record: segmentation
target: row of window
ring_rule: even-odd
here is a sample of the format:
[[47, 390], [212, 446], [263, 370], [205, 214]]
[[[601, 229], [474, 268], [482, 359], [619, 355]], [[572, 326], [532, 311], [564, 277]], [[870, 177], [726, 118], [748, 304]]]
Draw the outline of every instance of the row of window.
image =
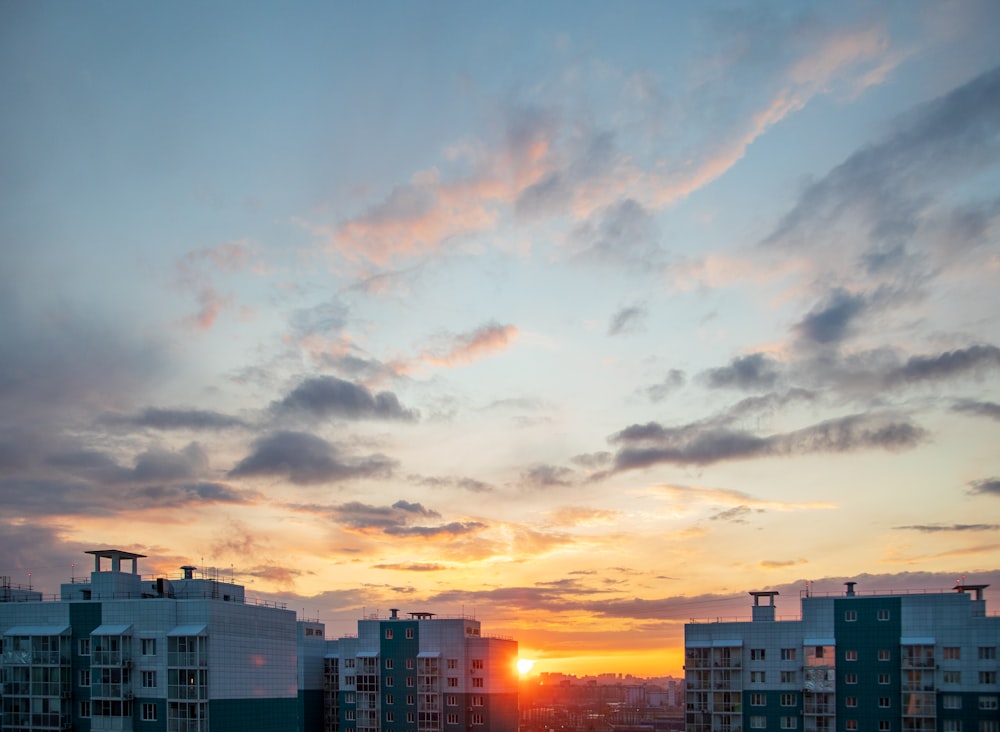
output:
[[[344, 686], [354, 686], [358, 684], [358, 676], [344, 676]], [[480, 677], [472, 677], [471, 682], [472, 688], [484, 688], [484, 678]], [[447, 677], [446, 682], [448, 688], [459, 688], [459, 677]], [[416, 686], [416, 678], [412, 676], [407, 676], [405, 683], [406, 687], [412, 688]], [[390, 676], [386, 676], [383, 681], [385, 687], [394, 687], [395, 678]]]
[[[474, 713], [469, 716], [470, 725], [481, 726], [485, 724], [485, 715], [478, 713]], [[448, 724], [455, 725], [459, 724], [459, 715], [455, 713], [450, 713], [446, 715], [446, 721]], [[356, 721], [357, 716], [355, 710], [345, 710], [345, 721]], [[416, 724], [416, 713], [412, 712], [406, 712], [406, 723], [411, 724]], [[395, 713], [388, 710], [385, 714], [385, 723], [395, 723]]]
[[[146, 656], [155, 656], [157, 652], [157, 638], [141, 638], [140, 643], [141, 655]], [[78, 644], [78, 651], [80, 656], [91, 656], [91, 638], [81, 638]], [[108, 636], [109, 643], [113, 643], [115, 647], [109, 650], [117, 650], [117, 637], [113, 636]]]
[[[794, 716], [782, 716], [780, 719], [780, 729], [798, 729], [798, 718]], [[749, 725], [751, 729], [766, 729], [766, 717], [755, 715], [750, 717]]]
[[[110, 705], [110, 702], [94, 702], [97, 707], [92, 707], [91, 701], [81, 701], [79, 708], [79, 716], [82, 718], [90, 718], [93, 716], [122, 716], [121, 712], [115, 714], [109, 713], [116, 710], [110, 708], [106, 709], [101, 708], [100, 705]], [[142, 703], [140, 706], [140, 713], [142, 721], [157, 721], [157, 707], [155, 703]], [[127, 716], [131, 716], [131, 710], [128, 710]]]
[[[977, 671], [978, 684], [983, 685], [996, 685], [998, 681], [998, 671]], [[944, 684], [962, 684], [962, 671], [942, 671], [942, 680]], [[797, 683], [797, 671], [780, 671], [780, 680], [781, 684]], [[766, 683], [767, 671], [750, 671], [750, 683]], [[858, 684], [858, 674], [849, 671], [844, 677], [844, 684]], [[878, 676], [878, 684], [883, 685], [891, 683], [891, 674], [881, 672]], [[856, 658], [848, 658], [848, 660], [856, 660]]]
[[[977, 651], [977, 659], [982, 660], [997, 660], [997, 648], [993, 646], [978, 646]], [[944, 646], [942, 650], [942, 659], [947, 660], [961, 660], [961, 646]], [[797, 657], [797, 648], [781, 648], [779, 658], [783, 661], [795, 661]], [[750, 661], [766, 661], [766, 648], [750, 648]], [[891, 650], [883, 649], [878, 651], [878, 661], [891, 661]], [[858, 651], [848, 649], [845, 653], [845, 661], [855, 661], [858, 657]]]
[[[883, 608], [876, 611], [876, 621], [889, 621], [891, 616], [890, 610]], [[844, 611], [845, 613], [844, 618], [846, 622], [856, 622], [858, 618], [858, 611], [854, 609]]]
[[[472, 707], [481, 707], [486, 705], [484, 703], [485, 697], [481, 695], [472, 695], [470, 703]], [[452, 695], [445, 695], [445, 705], [450, 707], [459, 706], [459, 697]], [[354, 693], [349, 692], [345, 694], [344, 701], [345, 704], [352, 704], [356, 703], [356, 697]], [[393, 694], [386, 694], [383, 700], [384, 705], [392, 705], [396, 702]], [[416, 705], [416, 699], [415, 695], [406, 695], [406, 705], [411, 706]], [[433, 696], [425, 702], [432, 704], [434, 703]]]
[[[484, 670], [485, 664], [483, 659], [471, 659], [471, 670]], [[447, 669], [452, 670], [458, 669], [458, 659], [450, 658], [445, 660]], [[348, 658], [343, 661], [344, 668], [356, 668], [356, 659], [352, 658]], [[394, 669], [394, 659], [390, 658], [385, 658], [384, 663], [385, 669]], [[415, 668], [415, 659], [411, 658], [406, 658], [406, 669], [411, 670]], [[369, 661], [369, 659], [364, 660]]]
[[[949, 709], [953, 710], [962, 708], [962, 696], [951, 694], [942, 695], [942, 705], [944, 709]], [[978, 708], [981, 710], [998, 710], [998, 696], [978, 696]]]

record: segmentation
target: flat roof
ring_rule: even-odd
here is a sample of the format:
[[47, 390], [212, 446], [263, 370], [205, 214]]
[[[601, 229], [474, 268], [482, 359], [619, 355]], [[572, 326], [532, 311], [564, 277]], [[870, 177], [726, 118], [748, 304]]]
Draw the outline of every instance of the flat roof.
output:
[[146, 558], [146, 555], [115, 549], [104, 549], [100, 550], [91, 550], [84, 552], [97, 557], [108, 558], [131, 559]]

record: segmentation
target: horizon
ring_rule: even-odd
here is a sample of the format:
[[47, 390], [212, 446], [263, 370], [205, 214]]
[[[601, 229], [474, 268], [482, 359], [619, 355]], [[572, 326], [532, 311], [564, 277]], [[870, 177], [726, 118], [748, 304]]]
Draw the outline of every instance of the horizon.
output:
[[168, 574], [185, 564], [231, 570], [254, 596], [280, 600], [342, 633], [368, 608], [416, 607], [475, 613], [488, 632], [515, 638], [536, 671], [676, 675], [683, 664], [683, 624], [692, 618], [749, 616], [750, 590], [779, 590], [778, 616], [798, 614], [797, 587], [946, 589], [962, 578], [1000, 588], [1000, 139], [1000, 4], [986, 0], [889, 4], [589, 2], [497, 5], [219, 2], [206, 6], [104, 2], [0, 5], [0, 90], [7, 102], [0, 144], [0, 344], [0, 555], [12, 582], [57, 587], [91, 548], [112, 546], [146, 555], [142, 573]]

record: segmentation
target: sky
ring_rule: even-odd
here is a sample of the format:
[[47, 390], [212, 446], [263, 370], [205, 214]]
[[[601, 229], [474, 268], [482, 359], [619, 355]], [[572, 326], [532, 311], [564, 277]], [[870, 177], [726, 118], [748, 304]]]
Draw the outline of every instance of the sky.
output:
[[836, 592], [853, 579], [861, 592], [987, 584], [988, 609], [1000, 610], [1000, 10], [998, 2], [627, 2], [127, 3], [0, 3], [0, 574], [47, 592], [93, 568], [88, 549], [115, 548], [143, 553], [142, 574], [176, 577], [185, 563], [236, 579], [250, 596], [283, 601], [336, 636], [355, 632], [358, 618], [397, 609], [479, 617], [485, 633], [515, 637], [537, 672], [681, 674], [684, 622], [750, 616], [750, 590], [778, 590], [778, 617], [797, 617], [801, 591]]

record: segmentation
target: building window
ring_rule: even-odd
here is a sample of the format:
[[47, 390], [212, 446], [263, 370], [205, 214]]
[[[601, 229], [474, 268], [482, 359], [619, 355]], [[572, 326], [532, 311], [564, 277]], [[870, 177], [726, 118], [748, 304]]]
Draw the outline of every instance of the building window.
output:
[[857, 650], [846, 650], [845, 653], [845, 661], [857, 661]]
[[415, 681], [414, 677], [410, 676], [409, 675], [406, 679], [406, 686], [409, 687], [414, 687], [415, 685]]
[[880, 709], [885, 709], [890, 708], [891, 704], [890, 697], [879, 697], [878, 704]]
[[845, 676], [845, 684], [858, 684], [857, 677], [857, 673], [846, 673]]
[[960, 647], [943, 647], [942, 651], [944, 660], [960, 660], [961, 656], [961, 651]]
[[79, 655], [84, 656], [91, 656], [90, 638], [84, 638], [79, 640]]
[[84, 687], [91, 687], [91, 674], [90, 669], [82, 669], [79, 674], [79, 686]]
[[141, 641], [141, 654], [144, 656], [151, 656], [156, 655], [156, 638], [143, 638]]
[[480, 688], [484, 687], [484, 679], [480, 677], [476, 677], [472, 679], [472, 687], [476, 688]]
[[80, 718], [91, 718], [91, 703], [88, 699], [88, 701], [80, 701]]
[[355, 721], [356, 717], [355, 710], [345, 710], [345, 720], [350, 721]]
[[978, 658], [981, 660], [996, 660], [996, 646], [988, 646], [982, 647], [978, 647]]
[[961, 684], [961, 671], [954, 671], [951, 670], [943, 672], [943, 684]]
[[450, 657], [447, 661], [447, 669], [458, 669], [458, 660]]
[[766, 675], [764, 671], [751, 671], [750, 678], [751, 683], [765, 683]]
[[344, 664], [345, 668], [355, 668], [355, 659], [353, 658], [347, 658], [349, 659], [345, 659]]
[[393, 687], [394, 685], [394, 677], [388, 676], [389, 677], [385, 677], [385, 687]]
[[355, 694], [353, 693], [347, 693], [345, 696], [345, 703], [350, 704], [354, 704], [355, 702]]
[[891, 683], [891, 678], [890, 674], [886, 673], [880, 673], [878, 676], [878, 684], [883, 685], [887, 685]]
[[962, 701], [961, 696], [953, 694], [942, 695], [942, 707], [945, 709], [961, 709], [962, 705]]
[[947, 719], [943, 721], [942, 732], [962, 732], [962, 726], [960, 720]]
[[391, 628], [386, 628], [385, 631], [385, 639], [389, 640], [393, 639], [393, 629]]
[[458, 677], [447, 677], [447, 686], [451, 688], [458, 688]]
[[142, 688], [156, 688], [157, 685], [156, 670], [143, 670], [141, 673], [141, 684]]
[[415, 635], [415, 632], [413, 628], [406, 628], [405, 633], [406, 640], [407, 639], [414, 639]]
[[390, 723], [394, 722], [394, 712], [392, 711], [387, 711], [385, 715], [386, 722]]
[[761, 693], [751, 693], [750, 698], [750, 706], [766, 706], [766, 699], [765, 694]]
[[846, 622], [853, 622], [857, 620], [857, 614], [856, 610], [846, 610], [845, 613], [844, 618]]
[[749, 725], [751, 729], [766, 729], [766, 716], [755, 715], [750, 717], [750, 721]]
[[141, 715], [142, 721], [157, 721], [157, 711], [155, 703], [141, 703]]
[[753, 648], [750, 652], [750, 659], [753, 661], [761, 661], [765, 660], [766, 649], [760, 648]]
[[986, 685], [995, 685], [997, 682], [997, 671], [979, 671], [979, 683]]
[[890, 611], [887, 609], [879, 609], [877, 612], [877, 621], [888, 621], [890, 618]]
[[416, 716], [414, 712], [408, 712], [407, 715], [407, 723], [411, 724], [415, 722], [416, 718]]
[[406, 704], [410, 706], [416, 705], [415, 704], [415, 696], [413, 695], [407, 695], [406, 700]]
[[978, 701], [978, 706], [980, 710], [994, 710], [998, 709], [997, 696], [979, 696]]
[[407, 658], [409, 659], [406, 659], [406, 669], [409, 670], [413, 670], [415, 667], [415, 660], [411, 658]]
[[891, 722], [888, 720], [880, 720], [878, 728], [880, 732], [887, 732], [891, 730]]
[[796, 660], [797, 654], [797, 648], [782, 648], [780, 652], [780, 656], [781, 660], [786, 661], [790, 660], [792, 661]]
[[781, 729], [797, 729], [797, 724], [798, 720], [797, 717], [791, 716], [782, 716], [780, 720], [780, 725]]
[[473, 659], [471, 666], [473, 670], [484, 670], [484, 663], [483, 659]]
[[1000, 721], [994, 720], [980, 720], [979, 725], [979, 732], [1000, 732]]
[[349, 676], [345, 676], [345, 686], [354, 686], [356, 683], [356, 677], [352, 675], [347, 675]]
[[480, 713], [473, 713], [471, 716], [471, 725], [484, 725], [484, 715]]
[[891, 651], [887, 649], [880, 649], [878, 652], [878, 660], [881, 662], [886, 662], [891, 660]]
[[448, 695], [446, 698], [446, 706], [457, 706], [457, 695]]
[[797, 683], [797, 671], [781, 671], [780, 674], [781, 683], [786, 684], [792, 684]]
[[386, 658], [385, 661], [385, 668], [389, 670], [393, 669], [393, 659], [391, 658]]
[[785, 693], [780, 695], [780, 705], [785, 707], [796, 706], [797, 702], [796, 694], [792, 693]]
[[857, 698], [853, 696], [849, 696], [845, 698], [845, 706], [851, 708], [857, 707]]
[[484, 706], [484, 697], [480, 695], [472, 695], [472, 706], [477, 707]]
[[853, 731], [854, 730], [858, 730], [858, 725], [857, 720], [852, 719], [848, 719], [845, 723], [845, 729]]
[[458, 714], [454, 713], [447, 714], [446, 723], [453, 725], [458, 724]]

